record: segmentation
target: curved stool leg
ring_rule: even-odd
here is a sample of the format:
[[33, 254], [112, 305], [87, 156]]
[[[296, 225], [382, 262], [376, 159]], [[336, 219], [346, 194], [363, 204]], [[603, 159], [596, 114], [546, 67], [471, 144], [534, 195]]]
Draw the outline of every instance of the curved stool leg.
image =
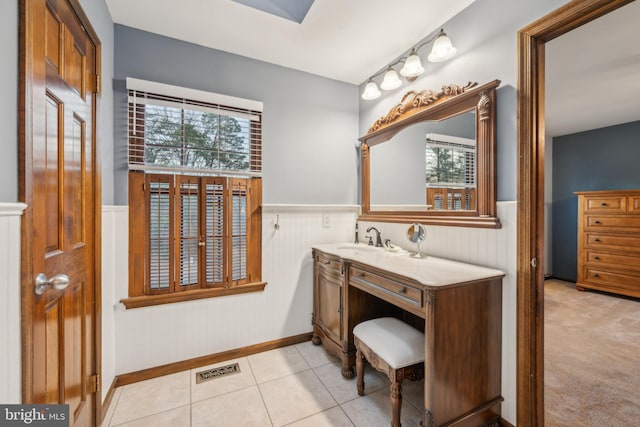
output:
[[361, 350], [357, 348], [356, 355], [356, 363], [357, 385], [357, 391], [359, 396], [364, 396], [364, 356]]
[[401, 427], [400, 419], [402, 400], [402, 391], [401, 382], [394, 379], [391, 385], [391, 394], [392, 412], [392, 416], [391, 427]]

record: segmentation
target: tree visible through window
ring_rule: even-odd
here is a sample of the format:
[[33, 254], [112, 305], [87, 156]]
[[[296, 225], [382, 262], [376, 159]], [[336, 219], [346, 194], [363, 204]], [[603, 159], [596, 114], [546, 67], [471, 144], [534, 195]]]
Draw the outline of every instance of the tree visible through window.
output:
[[208, 288], [228, 288], [260, 281], [261, 213], [261, 112], [131, 90], [129, 94], [129, 162], [130, 246], [133, 251], [130, 296], [165, 294]]

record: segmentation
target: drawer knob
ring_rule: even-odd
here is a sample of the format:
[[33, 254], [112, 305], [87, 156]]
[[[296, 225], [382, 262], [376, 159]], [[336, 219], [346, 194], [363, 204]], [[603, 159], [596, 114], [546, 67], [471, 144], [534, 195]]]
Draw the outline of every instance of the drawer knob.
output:
[[600, 277], [599, 276], [599, 274], [598, 273], [594, 273], [593, 277], [596, 278]]
[[398, 293], [403, 294], [405, 294], [407, 292], [407, 288], [405, 287], [403, 287], [399, 289], [398, 292]]
[[598, 260], [601, 258], [598, 256], [594, 256], [593, 258], [594, 260]]
[[599, 238], [595, 238], [594, 241], [595, 243], [599, 243], [600, 241], [600, 239]]
[[602, 202], [601, 205], [602, 207], [606, 207], [607, 205], [607, 203], [606, 202]]
[[324, 261], [324, 264], [327, 265], [331, 264], [331, 261]]
[[602, 223], [598, 220], [595, 220], [594, 223], [596, 224], [600, 224]]

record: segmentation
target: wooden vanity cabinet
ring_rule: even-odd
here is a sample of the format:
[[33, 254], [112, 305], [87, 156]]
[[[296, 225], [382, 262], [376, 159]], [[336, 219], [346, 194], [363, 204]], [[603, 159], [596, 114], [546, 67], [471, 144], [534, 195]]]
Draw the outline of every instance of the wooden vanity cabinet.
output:
[[[313, 343], [317, 345], [322, 343], [326, 350], [343, 361], [343, 366], [349, 366], [347, 345], [344, 339], [342, 310], [346, 285], [345, 278], [344, 263], [340, 258], [314, 250], [313, 254], [314, 260], [314, 290], [312, 323], [313, 327]], [[345, 377], [353, 377], [353, 372], [342, 372]]]
[[577, 280], [576, 285], [579, 290], [593, 289], [635, 297], [640, 297], [640, 190], [626, 190], [622, 191], [599, 191], [577, 192], [578, 198], [578, 237]]
[[425, 332], [425, 373], [423, 425], [428, 427], [441, 426], [495, 426], [500, 418], [501, 392], [502, 314], [502, 273], [493, 271], [489, 276], [436, 286], [429, 286], [415, 280], [354, 259], [342, 259], [314, 248], [314, 291], [313, 342], [324, 346], [326, 350], [342, 359], [342, 375], [349, 378], [354, 376], [355, 350], [352, 330], [358, 323], [374, 318], [386, 316], [397, 317]]

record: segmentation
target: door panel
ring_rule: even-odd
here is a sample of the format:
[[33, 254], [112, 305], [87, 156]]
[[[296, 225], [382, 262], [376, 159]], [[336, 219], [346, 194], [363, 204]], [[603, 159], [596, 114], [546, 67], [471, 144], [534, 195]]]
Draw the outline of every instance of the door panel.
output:
[[[22, 107], [21, 139], [24, 149], [21, 153], [21, 199], [27, 203], [23, 224], [23, 309], [27, 317], [23, 324], [23, 335], [26, 339], [24, 357], [24, 403], [65, 403], [69, 405], [70, 426], [96, 426], [100, 399], [91, 385], [99, 383], [94, 376], [99, 373], [98, 331], [97, 276], [99, 269], [99, 214], [96, 210], [99, 196], [99, 185], [95, 146], [96, 84], [92, 82], [98, 73], [98, 54], [97, 39], [76, 0], [21, 0], [21, 81]], [[37, 295], [34, 290], [34, 277], [41, 273], [50, 278], [60, 274], [68, 275], [68, 286], [50, 287]]]

